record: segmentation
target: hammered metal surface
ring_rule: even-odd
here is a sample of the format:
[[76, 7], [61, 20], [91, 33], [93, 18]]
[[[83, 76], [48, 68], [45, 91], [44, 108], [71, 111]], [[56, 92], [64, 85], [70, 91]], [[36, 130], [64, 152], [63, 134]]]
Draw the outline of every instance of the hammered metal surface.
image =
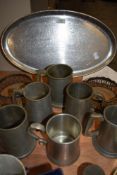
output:
[[116, 41], [114, 36], [110, 29], [97, 19], [92, 17], [85, 14], [64, 10], [48, 10], [32, 14], [18, 20], [9, 26], [3, 33], [1, 43], [3, 52], [8, 60], [15, 65], [21, 69], [31, 73], [35, 73], [39, 70], [42, 70], [49, 65], [54, 64], [67, 64], [72, 67], [75, 75], [86, 75], [99, 70], [109, 63], [110, 63], [114, 56], [116, 51]]

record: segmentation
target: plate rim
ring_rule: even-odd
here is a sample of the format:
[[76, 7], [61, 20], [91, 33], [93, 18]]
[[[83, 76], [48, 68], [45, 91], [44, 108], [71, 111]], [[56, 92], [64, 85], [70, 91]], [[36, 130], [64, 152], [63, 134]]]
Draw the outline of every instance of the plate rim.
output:
[[96, 23], [100, 24], [108, 33], [109, 31], [109, 35], [111, 39], [111, 41], [113, 41], [114, 48], [112, 48], [113, 51], [111, 55], [106, 61], [104, 60], [100, 62], [102, 64], [96, 64], [96, 66], [90, 67], [89, 68], [84, 70], [85, 69], [78, 71], [79, 70], [75, 71], [73, 69], [73, 75], [76, 76], [82, 76], [91, 74], [100, 70], [109, 64], [113, 59], [116, 54], [117, 48], [117, 41], [115, 36], [111, 29], [105, 24], [100, 20], [88, 14], [87, 14], [80, 12], [69, 10], [44, 10], [29, 14], [15, 20], [6, 26], [6, 27], [3, 31], [1, 37], [1, 47], [2, 53], [5, 57], [11, 64], [24, 71], [33, 74], [35, 74], [40, 73], [38, 72], [43, 70], [39, 69], [38, 69], [23, 63], [13, 56], [14, 55], [9, 54], [8, 49], [6, 49], [6, 42], [7, 36], [9, 32], [8, 32], [12, 26], [16, 25], [16, 24], [21, 22], [26, 19], [26, 20], [38, 15], [39, 17], [44, 14], [44, 16], [49, 14], [52, 15], [60, 15], [65, 14], [63, 15], [68, 15], [73, 14], [70, 16], [74, 16], [78, 17], [79, 16], [86, 17], [91, 20], [87, 20], [90, 21], [94, 23], [98, 26]]

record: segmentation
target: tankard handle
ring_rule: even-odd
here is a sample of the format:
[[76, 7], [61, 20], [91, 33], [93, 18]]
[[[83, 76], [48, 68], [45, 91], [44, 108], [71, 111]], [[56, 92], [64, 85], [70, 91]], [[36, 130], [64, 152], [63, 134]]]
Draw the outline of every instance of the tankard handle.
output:
[[44, 82], [48, 83], [47, 72], [50, 67], [56, 64], [50, 64], [52, 65], [48, 65], [45, 69], [40, 70], [36, 70], [36, 75], [34, 79], [35, 81]]
[[29, 134], [37, 140], [38, 140], [40, 144], [47, 144], [47, 142], [44, 138], [40, 138], [39, 136], [34, 133], [34, 131], [39, 131], [45, 133], [46, 132], [45, 127], [45, 126], [39, 123], [33, 123], [29, 126], [28, 130]]
[[98, 119], [102, 122], [103, 120], [104, 122], [104, 118], [102, 114], [100, 113], [92, 112], [90, 113], [89, 113], [87, 117], [86, 117], [84, 122], [83, 125], [83, 134], [86, 136], [90, 136], [91, 137], [97, 135], [98, 135], [99, 131], [99, 128], [95, 129], [92, 131], [90, 131], [90, 129], [92, 126], [95, 120]]
[[46, 76], [46, 70], [44, 69], [41, 70], [37, 70], [36, 72], [35, 81], [43, 82], [44, 80], [43, 79], [45, 78], [42, 78]]
[[13, 104], [17, 104], [23, 106], [23, 99], [22, 98], [24, 97], [23, 92], [23, 87], [22, 89], [18, 89], [13, 91], [12, 98], [12, 102]]

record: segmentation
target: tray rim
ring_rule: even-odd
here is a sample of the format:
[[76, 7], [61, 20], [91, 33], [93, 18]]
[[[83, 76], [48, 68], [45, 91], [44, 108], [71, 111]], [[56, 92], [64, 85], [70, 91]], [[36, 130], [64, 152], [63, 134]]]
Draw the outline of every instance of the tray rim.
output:
[[[61, 15], [63, 14], [68, 15], [73, 14], [70, 16], [81, 16], [86, 17], [92, 21], [93, 21], [93, 23], [97, 25], [96, 23], [100, 24], [105, 30], [105, 31], [109, 32], [109, 37], [111, 34], [111, 37], [110, 37], [113, 42], [115, 47], [114, 46], [113, 51], [110, 57], [105, 61], [104, 60], [100, 62], [102, 64], [100, 65], [99, 63], [92, 67], [87, 68], [89, 69], [81, 70], [80, 72], [76, 71], [73, 70], [73, 75], [76, 76], [82, 76], [91, 74], [100, 70], [109, 64], [113, 59], [116, 54], [117, 48], [117, 41], [115, 36], [111, 29], [104, 23], [100, 20], [99, 19], [92, 16], [91, 15], [80, 12], [69, 10], [43, 10], [41, 11], [40, 11], [26, 15], [13, 21], [6, 26], [1, 35], [1, 39], [0, 41], [2, 53], [9, 62], [17, 68], [18, 68], [26, 72], [33, 74], [38, 74], [38, 73], [43, 71], [44, 70], [35, 68], [23, 63], [16, 58], [14, 57], [10, 54], [9, 53], [5, 46], [5, 39], [8, 34], [7, 35], [7, 31], [9, 31], [12, 26], [17, 24], [18, 23], [19, 23], [25, 19], [31, 18], [38, 15], [40, 16], [44, 14], [45, 16], [48, 15], [48, 14], [53, 15]], [[46, 15], [45, 14], [46, 12]], [[61, 14], [58, 14], [59, 13]]]

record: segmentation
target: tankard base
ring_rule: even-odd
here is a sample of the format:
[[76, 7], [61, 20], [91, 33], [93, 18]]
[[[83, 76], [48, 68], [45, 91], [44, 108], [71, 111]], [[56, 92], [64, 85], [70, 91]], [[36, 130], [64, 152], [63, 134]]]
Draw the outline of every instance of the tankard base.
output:
[[97, 142], [96, 136], [95, 135], [92, 139], [92, 141], [93, 145], [98, 152], [102, 155], [109, 158], [117, 158], [117, 153], [115, 153], [109, 152], [99, 145]]
[[70, 161], [64, 161], [55, 159], [47, 154], [48, 159], [53, 163], [60, 166], [65, 166], [73, 164], [76, 160], [77, 162], [78, 157], [79, 159], [80, 154], [73, 160], [72, 161], [68, 160]]
[[28, 151], [21, 155], [13, 155], [20, 159], [22, 159], [26, 157], [32, 153], [36, 146], [36, 143], [38, 142], [34, 141], [34, 143], [30, 149], [28, 150], [26, 150]]
[[63, 106], [63, 104], [57, 103], [52, 102], [52, 106], [56, 108], [62, 108]]

